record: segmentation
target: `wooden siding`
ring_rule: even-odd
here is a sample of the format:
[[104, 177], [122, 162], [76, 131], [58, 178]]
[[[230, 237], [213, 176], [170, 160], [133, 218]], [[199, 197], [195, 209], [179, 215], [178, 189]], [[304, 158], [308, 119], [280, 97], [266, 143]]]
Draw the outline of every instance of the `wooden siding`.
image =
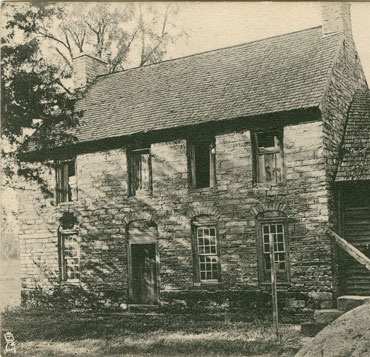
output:
[[[370, 202], [366, 202], [363, 196], [359, 199], [357, 192], [352, 192], [352, 199], [348, 199], [349, 197], [344, 201], [344, 206], [342, 209], [342, 236], [351, 244], [361, 251], [365, 255], [370, 258]], [[363, 266], [345, 252], [341, 252], [341, 275], [342, 293], [349, 295], [370, 295], [370, 272]], [[347, 191], [347, 195], [349, 195], [348, 190]]]

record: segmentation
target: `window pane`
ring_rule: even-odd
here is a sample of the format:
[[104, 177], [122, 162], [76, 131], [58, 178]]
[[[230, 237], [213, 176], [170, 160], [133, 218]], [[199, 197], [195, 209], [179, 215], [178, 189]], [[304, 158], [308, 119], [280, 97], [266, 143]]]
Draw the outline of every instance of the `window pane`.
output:
[[63, 235], [62, 237], [64, 246], [63, 248], [64, 262], [66, 277], [64, 277], [68, 280], [75, 280], [80, 278], [79, 270], [79, 266], [80, 252], [78, 239], [78, 235], [74, 234], [70, 234], [68, 235]]
[[200, 265], [200, 275], [202, 280], [209, 280], [209, 279], [213, 280], [218, 279], [218, 257], [214, 256], [201, 256], [199, 257]]
[[271, 267], [270, 258], [269, 254], [265, 254], [265, 269], [269, 270]]

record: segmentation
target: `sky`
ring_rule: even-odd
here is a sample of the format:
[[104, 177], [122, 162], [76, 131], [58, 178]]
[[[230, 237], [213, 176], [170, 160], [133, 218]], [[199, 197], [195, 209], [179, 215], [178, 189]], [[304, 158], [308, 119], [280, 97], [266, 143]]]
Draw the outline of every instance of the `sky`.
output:
[[[180, 10], [177, 24], [187, 32], [189, 38], [182, 38], [174, 46], [170, 46], [166, 58], [174, 58], [256, 40], [321, 25], [321, 5], [317, 2], [185, 2], [179, 2]], [[368, 82], [370, 85], [370, 2], [351, 3], [351, 8], [353, 35]]]

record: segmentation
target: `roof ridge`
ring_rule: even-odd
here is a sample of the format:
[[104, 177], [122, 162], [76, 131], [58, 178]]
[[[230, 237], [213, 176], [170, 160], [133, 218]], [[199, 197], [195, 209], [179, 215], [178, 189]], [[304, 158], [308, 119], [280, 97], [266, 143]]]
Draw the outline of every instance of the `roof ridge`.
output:
[[[153, 66], [168, 62], [172, 62], [178, 60], [191, 57], [202, 55], [207, 53], [220, 51], [222, 50], [240, 47], [258, 42], [267, 40], [275, 38], [282, 37], [297, 33], [311, 30], [323, 27], [320, 25], [312, 27], [287, 33], [272, 36], [260, 39], [229, 46], [219, 48], [206, 51], [178, 57], [165, 60], [159, 62], [153, 63], [147, 65], [134, 67], [124, 70], [111, 73], [102, 74], [97, 76], [96, 78], [99, 78], [117, 74], [120, 73], [125, 73], [133, 70], [142, 69]], [[337, 33], [333, 33], [329, 35], [333, 35]]]

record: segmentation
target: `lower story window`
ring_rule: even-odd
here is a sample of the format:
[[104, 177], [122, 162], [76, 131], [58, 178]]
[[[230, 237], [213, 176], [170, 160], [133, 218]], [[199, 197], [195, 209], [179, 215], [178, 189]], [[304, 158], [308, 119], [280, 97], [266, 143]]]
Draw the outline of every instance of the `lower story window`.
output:
[[219, 281], [220, 273], [219, 251], [218, 247], [217, 236], [217, 230], [215, 226], [203, 226], [199, 227], [195, 227], [196, 242], [196, 275], [197, 273], [196, 280], [202, 282]]
[[66, 233], [62, 232], [60, 236], [60, 259], [61, 277], [63, 281], [72, 282], [80, 282], [80, 252], [79, 237], [77, 233]]
[[261, 228], [262, 240], [262, 255], [261, 260], [263, 280], [268, 282], [270, 279], [271, 266], [270, 255], [270, 235], [274, 243], [274, 254], [277, 277], [278, 282], [282, 280], [287, 281], [288, 263], [287, 244], [284, 223], [263, 223]]

